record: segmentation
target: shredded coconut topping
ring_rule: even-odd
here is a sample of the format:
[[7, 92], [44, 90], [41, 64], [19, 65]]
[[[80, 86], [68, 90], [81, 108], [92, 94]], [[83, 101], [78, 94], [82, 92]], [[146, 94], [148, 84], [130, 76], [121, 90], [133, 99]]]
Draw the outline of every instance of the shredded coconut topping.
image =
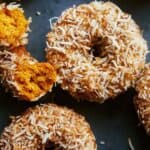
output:
[[[144, 67], [145, 61], [145, 56], [147, 52], [147, 44], [143, 37], [139, 28], [133, 20], [130, 15], [123, 12], [114, 4], [110, 2], [98, 2], [96, 1], [89, 4], [84, 4], [70, 8], [63, 12], [61, 16], [57, 21], [52, 27], [52, 32], [49, 32], [47, 36], [47, 46], [46, 50], [47, 54], [47, 58], [50, 63], [53, 64], [58, 71], [59, 78], [58, 82], [62, 88], [69, 91], [71, 95], [79, 99], [86, 99], [92, 101], [102, 102], [109, 98], [113, 98], [130, 87], [133, 86], [141, 69], [145, 68]], [[94, 53], [97, 53], [96, 57]]]
[[11, 91], [14, 97], [16, 97], [21, 100], [34, 101], [38, 100], [39, 98], [43, 96], [49, 91], [51, 91], [53, 84], [56, 80], [56, 73], [53, 67], [48, 63], [40, 63], [30, 55], [24, 47], [17, 47], [19, 48], [11, 49], [1, 48], [0, 51], [0, 80], [2, 84], [6, 89], [6, 91]]
[[56, 144], [56, 149], [79, 150], [95, 150], [97, 149], [94, 135], [93, 134], [88, 123], [85, 120], [85, 118], [79, 115], [71, 110], [64, 107], [59, 107], [55, 105], [51, 104], [43, 104], [45, 105], [36, 106], [35, 108], [31, 108], [26, 111], [23, 115], [17, 117], [13, 117], [12, 123], [7, 127], [4, 130], [3, 134], [1, 135], [0, 144], [1, 150], [9, 150], [13, 149], [26, 150], [30, 150], [45, 149], [47, 143], [54, 143], [55, 146]]
[[141, 74], [141, 75], [139, 79], [136, 83], [136, 87], [137, 95], [135, 98], [135, 106], [139, 117], [146, 130], [149, 135], [150, 133], [150, 64], [146, 64], [145, 68]]
[[[13, 89], [15, 98], [16, 96], [16, 90], [15, 90], [17, 87], [18, 89], [18, 86], [16, 82], [14, 80], [14, 72], [16, 71], [17, 63], [17, 59], [18, 59], [16, 54], [11, 52], [7, 50], [0, 50], [0, 73], [1, 83], [4, 84], [2, 85], [6, 87], [6, 91], [10, 90], [8, 89]], [[16, 88], [14, 90], [14, 88], [15, 86]]]

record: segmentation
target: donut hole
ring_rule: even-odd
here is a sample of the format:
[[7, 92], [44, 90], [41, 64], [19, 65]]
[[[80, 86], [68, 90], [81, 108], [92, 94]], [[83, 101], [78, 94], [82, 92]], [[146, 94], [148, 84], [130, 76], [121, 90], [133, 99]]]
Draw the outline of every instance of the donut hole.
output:
[[95, 57], [102, 58], [106, 56], [106, 51], [104, 51], [105, 48], [108, 44], [108, 39], [106, 38], [102, 38], [100, 37], [98, 38], [94, 41], [92, 46], [91, 49], [92, 55]]
[[63, 149], [60, 145], [55, 143], [56, 142], [48, 141], [47, 141], [45, 145], [45, 149], [43, 150], [63, 150]]
[[101, 47], [100, 49], [101, 45], [96, 44], [92, 46], [91, 50], [94, 57], [101, 57]]
[[28, 64], [30, 63], [25, 61], [17, 66], [17, 70], [15, 72], [15, 76], [14, 74], [15, 80], [17, 84], [18, 89], [17, 89], [19, 94], [24, 100], [33, 101], [37, 100], [37, 98], [43, 95], [51, 89], [53, 84], [56, 80], [56, 74], [52, 66], [48, 63], [40, 63]]

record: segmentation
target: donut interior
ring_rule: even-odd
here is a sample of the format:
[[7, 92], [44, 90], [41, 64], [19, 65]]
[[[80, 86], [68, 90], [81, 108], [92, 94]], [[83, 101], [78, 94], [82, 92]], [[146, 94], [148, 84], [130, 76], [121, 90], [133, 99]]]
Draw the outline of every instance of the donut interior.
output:
[[14, 77], [15, 77], [15, 81], [17, 82], [19, 95], [20, 95], [26, 100], [37, 100], [34, 98], [36, 98], [44, 94], [50, 90], [52, 86], [56, 79], [56, 75], [53, 68], [50, 64], [46, 63], [40, 63], [28, 64], [30, 63], [26, 61], [21, 64], [18, 64]]
[[27, 29], [29, 23], [26, 19], [24, 15], [22, 10], [21, 9], [16, 7], [14, 8], [13, 9], [13, 5], [3, 6], [3, 4], [1, 4], [0, 7], [0, 38], [0, 43], [7, 44], [15, 46], [18, 42], [18, 39], [23, 36]]

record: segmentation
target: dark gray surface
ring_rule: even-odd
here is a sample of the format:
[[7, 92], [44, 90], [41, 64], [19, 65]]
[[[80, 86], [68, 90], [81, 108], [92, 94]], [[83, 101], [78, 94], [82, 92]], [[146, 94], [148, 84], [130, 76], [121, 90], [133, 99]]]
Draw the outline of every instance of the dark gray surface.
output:
[[[36, 104], [43, 103], [53, 102], [58, 104], [67, 106], [84, 115], [89, 122], [96, 137], [97, 142], [98, 146], [98, 150], [128, 150], [128, 137], [130, 137], [135, 148], [135, 150], [150, 150], [150, 137], [147, 136], [142, 126], [138, 126], [139, 120], [138, 122], [137, 116], [134, 109], [133, 102], [134, 90], [130, 90], [127, 92], [121, 95], [114, 101], [110, 101], [105, 103], [101, 105], [96, 103], [82, 102], [78, 103], [66, 92], [62, 91], [59, 87], [54, 88], [53, 92], [49, 94], [44, 97], [39, 101], [35, 103], [30, 103], [17, 101], [16, 99], [12, 98], [10, 94], [5, 94], [1, 86], [0, 89], [0, 133], [9, 122], [9, 116], [19, 114], [24, 111], [27, 107], [32, 106]], [[44, 60], [45, 36], [49, 29], [49, 24], [48, 19], [54, 16], [59, 16], [63, 10], [75, 4], [90, 2], [90, 0], [22, 0], [22, 5], [25, 10], [26, 16], [30, 16], [34, 19], [31, 25], [32, 32], [30, 35], [30, 39], [28, 47], [29, 51], [39, 60], [42, 61]], [[112, 2], [118, 3], [123, 10], [128, 12], [132, 14], [137, 23], [140, 25], [142, 30], [144, 30], [144, 35], [148, 42], [150, 39], [150, 18], [149, 14], [150, 10], [150, 1], [134, 0], [117, 0]], [[41, 12], [40, 16], [35, 15], [37, 11]], [[100, 141], [105, 141], [104, 145], [100, 144]], [[150, 47], [150, 41], [149, 44]]]

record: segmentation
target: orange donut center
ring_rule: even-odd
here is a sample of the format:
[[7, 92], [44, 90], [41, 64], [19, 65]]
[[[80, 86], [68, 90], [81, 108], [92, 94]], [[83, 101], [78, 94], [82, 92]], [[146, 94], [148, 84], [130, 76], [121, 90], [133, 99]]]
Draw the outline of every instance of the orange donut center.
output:
[[15, 78], [16, 83], [17, 81], [19, 95], [21, 95], [25, 100], [29, 100], [33, 101], [37, 99], [34, 99], [40, 96], [46, 92], [48, 92], [51, 88], [53, 84], [56, 80], [56, 74], [52, 66], [48, 63], [42, 63], [28, 64], [30, 63], [25, 61], [17, 66], [17, 69], [14, 76]]
[[9, 44], [15, 46], [15, 45], [23, 34], [26, 32], [28, 24], [29, 24], [27, 20], [26, 20], [24, 15], [22, 11], [18, 8], [11, 10], [9, 10], [5, 8], [1, 10], [0, 11], [0, 40], [3, 41], [4, 41]]

